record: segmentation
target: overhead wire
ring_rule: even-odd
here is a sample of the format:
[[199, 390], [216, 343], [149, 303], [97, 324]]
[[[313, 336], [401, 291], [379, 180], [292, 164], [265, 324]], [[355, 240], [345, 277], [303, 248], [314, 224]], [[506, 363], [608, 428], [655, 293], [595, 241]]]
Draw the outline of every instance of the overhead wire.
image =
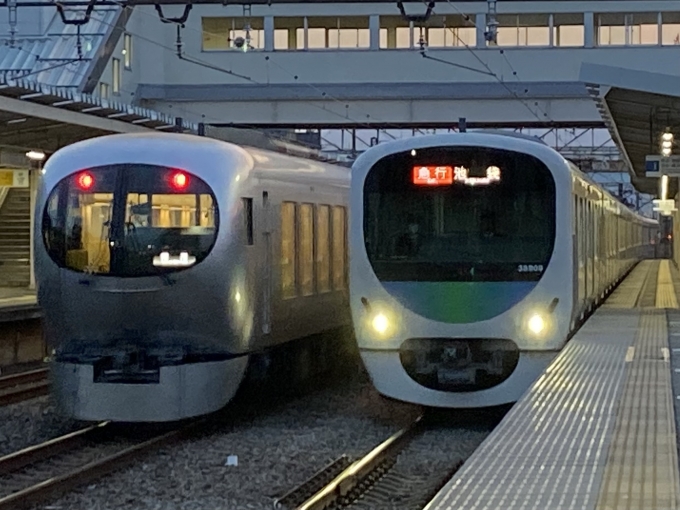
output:
[[[512, 90], [507, 84], [478, 54], [478, 48], [472, 48], [462, 39], [452, 27], [448, 28], [461, 45], [481, 64], [487, 73], [477, 70], [492, 77], [502, 86], [517, 100], [524, 105], [527, 110], [541, 122], [545, 122], [546, 118], [550, 123], [557, 123], [540, 106], [536, 101], [534, 105], [544, 116], [543, 118], [534, 111], [527, 102], [518, 95], [516, 91]], [[454, 4], [449, 0], [445, 0], [463, 19], [478, 31], [480, 30], [476, 22], [471, 19], [469, 15], [463, 12]], [[514, 76], [519, 83], [518, 73], [514, 69], [503, 49], [501, 47], [499, 51], [509, 65]], [[460, 65], [448, 62], [445, 62], [459, 67]], [[429, 58], [433, 60], [440, 60], [433, 57]], [[424, 0], [422, 0], [424, 4], [428, 3]]]
[[[186, 52], [179, 53], [177, 48], [173, 48], [143, 35], [127, 30], [127, 32], [133, 35], [138, 39], [158, 46], [167, 51], [173, 52], [188, 62], [240, 78], [255, 84], [263, 84], [243, 74], [206, 62], [191, 55]], [[483, 73], [493, 77], [500, 83], [538, 119], [543, 121], [537, 113], [504, 82], [476, 52], [451, 29], [454, 35], [459, 41], [476, 59], [487, 71], [468, 68], [469, 70]], [[324, 98], [345, 106], [349, 111], [350, 105], [328, 93], [316, 85], [299, 80], [299, 75], [293, 73], [270, 57], [270, 55], [265, 55], [265, 61], [277, 67], [302, 85], [307, 86], [319, 93]], [[342, 114], [317, 104], [313, 101], [307, 101], [310, 105], [354, 123], [356, 125], [364, 126], [368, 129], [376, 129], [371, 123], [353, 118], [348, 112]], [[390, 125], [395, 129], [403, 129], [402, 126], [387, 123], [379, 118], [373, 117], [365, 112], [361, 112], [379, 123]], [[477, 29], [477, 25], [448, 0], [449, 4]], [[438, 61], [459, 67], [466, 67], [429, 56], [430, 59]], [[137, 12], [159, 19], [157, 15], [138, 9]], [[113, 26], [113, 24], [101, 18], [96, 19], [104, 25]], [[55, 68], [77, 62], [77, 59], [72, 62], [67, 62], [53, 66]], [[383, 128], [378, 130], [393, 138], [397, 138]], [[181, 27], [201, 33], [203, 32], [195, 27]], [[129, 8], [121, 1], [115, 1], [123, 9]], [[84, 69], [75, 74], [83, 77]], [[366, 141], [359, 139], [364, 145], [371, 146]], [[225, 123], [221, 119], [213, 119], [218, 123]], [[543, 112], [548, 119], [553, 122], [547, 113]], [[35, 73], [45, 72], [50, 69], [44, 69]], [[516, 77], [517, 72], [513, 71]], [[505, 56], [510, 66], [512, 66]], [[191, 112], [185, 109], [189, 114]]]
[[[184, 60], [216, 71], [223, 72], [238, 78], [242, 78], [252, 83], [263, 85], [260, 82], [249, 77], [221, 67], [194, 57], [184, 51]], [[371, 124], [355, 119], [348, 114], [344, 115], [311, 102], [307, 102], [310, 106], [321, 109], [326, 113], [333, 115], [338, 116], [344, 120], [348, 120], [354, 124], [364, 126], [368, 129], [376, 129]], [[135, 38], [176, 54], [176, 49], [144, 35], [129, 30], [125, 31], [135, 37]], [[217, 124], [225, 124], [224, 119], [209, 116], [205, 114], [183, 108], [185, 112], [199, 116], [204, 119], [208, 119]], [[105, 20], [94, 11], [91, 18], [105, 26], [114, 27], [114, 24]], [[325, 98], [344, 104], [344, 103], [331, 95], [312, 85], [302, 82], [301, 84], [310, 86], [324, 95]], [[70, 64], [76, 63], [86, 59], [73, 59], [72, 61], [66, 62], [52, 67], [56, 68]], [[73, 74], [83, 79], [86, 68], [73, 73]], [[369, 148], [371, 144], [359, 136], [355, 135], [358, 140]], [[30, 73], [31, 75], [45, 72], [53, 68], [41, 69]], [[158, 19], [157, 15], [140, 10], [139, 12]], [[127, 8], [123, 2], [117, 2], [123, 10]], [[395, 138], [392, 134], [382, 129], [389, 137]], [[134, 95], [134, 91], [127, 90], [127, 92]], [[283, 70], [287, 72], [282, 66], [278, 66]], [[40, 55], [33, 55], [40, 59]], [[340, 129], [345, 129], [341, 125]], [[330, 145], [335, 145], [331, 141]], [[268, 133], [267, 136], [273, 136]], [[16, 48], [22, 50], [22, 48]]]
[[[314, 84], [299, 80], [299, 75], [292, 72], [279, 64], [269, 55], [264, 56], [265, 61], [274, 65], [293, 78], [296, 82], [308, 87], [317, 92], [325, 99], [329, 100], [344, 106], [347, 111], [351, 108], [350, 104], [335, 97]], [[372, 130], [377, 129], [371, 123], [353, 118], [348, 112], [344, 114], [330, 110], [312, 101], [307, 101], [308, 104], [325, 112], [344, 119], [349, 120], [356, 125], [362, 126]], [[216, 70], [224, 70], [211, 63], [203, 61], [192, 56], [187, 59], [182, 59], [202, 66]], [[156, 45], [177, 54], [176, 48], [172, 48], [146, 37], [136, 34], [132, 34], [140, 39]], [[391, 126], [396, 129], [401, 129], [401, 127], [392, 123], [387, 122], [377, 117], [372, 116], [363, 110], [362, 113], [384, 125]], [[238, 74], [238, 77], [242, 77], [253, 84], [262, 85], [268, 85], [268, 83], [264, 83], [247, 76]], [[195, 32], [202, 35], [204, 31], [188, 26], [184, 26], [183, 29]], [[397, 138], [383, 128], [378, 130], [395, 140]], [[157, 15], [147, 12], [143, 10], [139, 10], [140, 13], [158, 19]], [[112, 0], [125, 9], [125, 3], [121, 0]], [[306, 99], [298, 95], [296, 98], [304, 101]], [[370, 146], [370, 144], [361, 139], [366, 146]], [[235, 74], [229, 69], [228, 74]]]
[[[448, 27], [459, 43], [467, 49], [484, 68], [487, 72], [434, 57], [428, 56], [426, 58], [483, 74], [487, 74], [491, 76], [518, 100], [522, 102], [525, 106], [538, 120], [543, 121], [539, 115], [521, 98], [507, 84], [497, 73], [493, 71], [489, 65], [477, 54], [477, 48], [471, 48], [465, 41], [461, 39], [457, 33], [452, 27]], [[445, 0], [463, 19], [474, 27], [477, 31], [480, 29], [475, 22], [471, 20], [470, 16], [464, 13], [454, 4], [449, 0]], [[500, 55], [504, 58], [517, 82], [521, 83], [518, 73], [510, 61], [503, 47], [499, 49]], [[556, 134], [557, 140], [564, 147], [568, 146], [573, 140], [566, 144], [561, 139], [559, 131], [557, 127], [553, 127], [544, 134], [541, 138], [546, 137], [554, 128]], [[542, 109], [539, 103], [535, 102], [536, 107], [552, 124], [557, 124], [546, 111]], [[611, 137], [601, 145], [604, 146], [607, 142], [611, 141]], [[427, 5], [427, 1], [423, 0], [423, 4]]]

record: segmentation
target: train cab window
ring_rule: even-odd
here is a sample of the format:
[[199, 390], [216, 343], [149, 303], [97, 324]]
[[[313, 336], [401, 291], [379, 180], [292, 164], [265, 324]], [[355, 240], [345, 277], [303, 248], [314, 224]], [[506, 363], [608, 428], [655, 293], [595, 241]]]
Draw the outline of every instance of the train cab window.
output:
[[297, 295], [296, 282], [296, 204], [292, 202], [283, 202], [281, 205], [281, 275], [282, 295], [283, 299], [293, 298]]
[[433, 147], [420, 150], [413, 156], [410, 151], [387, 156], [377, 162], [367, 174], [364, 186], [364, 236], [367, 255], [377, 277], [385, 281], [537, 281], [548, 266], [555, 243], [556, 221], [556, 193], [554, 180], [548, 167], [534, 156], [507, 150], [472, 147]]
[[316, 272], [317, 288], [319, 293], [329, 292], [331, 290], [330, 273], [330, 230], [329, 226], [330, 218], [329, 205], [318, 205], [316, 212]]
[[346, 260], [345, 256], [346, 238], [346, 217], [345, 208], [341, 206], [334, 206], [332, 212], [332, 238], [333, 284], [333, 288], [337, 290], [345, 288], [345, 274]]
[[308, 296], [314, 294], [314, 255], [313, 232], [313, 206], [310, 204], [300, 204], [298, 208], [299, 242], [299, 273], [300, 291], [302, 296]]
[[243, 206], [244, 225], [246, 236], [246, 245], [254, 245], [253, 224], [253, 198], [242, 198]]
[[188, 268], [202, 261], [211, 250], [216, 239], [217, 227], [216, 201], [209, 187], [198, 177], [178, 170], [148, 165], [117, 165], [84, 170], [62, 180], [53, 190], [43, 215], [43, 235], [48, 252], [59, 265], [70, 269], [89, 273], [124, 277], [151, 276]]

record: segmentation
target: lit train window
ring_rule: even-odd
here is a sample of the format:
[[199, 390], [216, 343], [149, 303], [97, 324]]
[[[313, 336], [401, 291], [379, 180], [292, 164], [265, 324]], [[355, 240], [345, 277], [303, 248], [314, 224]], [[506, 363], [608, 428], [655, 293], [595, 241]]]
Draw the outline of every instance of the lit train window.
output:
[[332, 244], [333, 276], [333, 289], [341, 289], [345, 288], [345, 272], [346, 262], [345, 258], [346, 236], [346, 219], [345, 208], [341, 206], [334, 206], [332, 213]]
[[[555, 244], [556, 192], [551, 172], [540, 160], [528, 155], [507, 150], [471, 147], [435, 147], [420, 150], [413, 156], [410, 151], [388, 156], [377, 162], [368, 173], [364, 186], [364, 238], [368, 257], [378, 278], [385, 281], [537, 281], [547, 266]], [[526, 267], [537, 268], [526, 272]]]
[[281, 207], [281, 273], [282, 295], [283, 299], [292, 298], [297, 295], [296, 282], [296, 221], [295, 208], [296, 204], [292, 202], [282, 202]]
[[211, 250], [216, 239], [217, 225], [216, 201], [208, 185], [198, 178], [184, 173], [184, 185], [178, 187], [171, 179], [178, 171], [166, 168], [148, 165], [118, 165], [109, 167], [100, 167], [79, 172], [62, 180], [51, 193], [43, 217], [43, 236], [48, 253], [58, 265], [77, 271], [123, 277], [150, 276], [188, 268], [202, 261]]
[[328, 292], [331, 290], [330, 279], [330, 232], [329, 226], [330, 216], [328, 205], [318, 205], [316, 213], [316, 257], [317, 279], [317, 288], [319, 293]]
[[313, 233], [313, 206], [310, 204], [301, 204], [298, 208], [299, 242], [299, 256], [300, 290], [302, 297], [314, 294], [314, 256]]

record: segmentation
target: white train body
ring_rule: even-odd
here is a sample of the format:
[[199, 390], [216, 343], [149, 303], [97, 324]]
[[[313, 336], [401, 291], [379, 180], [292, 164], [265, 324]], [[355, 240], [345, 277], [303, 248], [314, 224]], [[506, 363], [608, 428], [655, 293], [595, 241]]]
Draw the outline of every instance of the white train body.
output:
[[361, 155], [353, 165], [350, 198], [350, 304], [360, 354], [377, 390], [387, 396], [428, 406], [451, 407], [491, 406], [515, 402], [547, 366], [582, 321], [641, 258], [649, 258], [658, 223], [634, 213], [585, 176], [557, 152], [537, 140], [510, 135], [473, 132], [412, 138], [378, 145]]
[[45, 166], [36, 207], [36, 273], [39, 303], [43, 307], [46, 338], [54, 352], [52, 366], [53, 392], [66, 415], [82, 420], [169, 421], [209, 413], [222, 407], [232, 398], [244, 377], [250, 354], [350, 323], [347, 286], [346, 211], [350, 177], [349, 168], [274, 152], [242, 147], [201, 136], [157, 134], [105, 136], [73, 144], [55, 153]]

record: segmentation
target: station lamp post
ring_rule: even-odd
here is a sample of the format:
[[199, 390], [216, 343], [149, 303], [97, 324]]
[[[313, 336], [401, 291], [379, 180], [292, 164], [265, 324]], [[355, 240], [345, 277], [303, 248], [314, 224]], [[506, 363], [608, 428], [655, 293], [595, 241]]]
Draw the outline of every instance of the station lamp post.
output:
[[661, 154], [666, 157], [671, 157], [674, 138], [673, 132], [672, 134], [668, 128], [662, 135], [661, 148]]
[[[670, 128], [667, 128], [665, 132], [661, 136], [661, 155], [665, 158], [670, 158], [672, 154], [674, 138], [673, 132], [670, 132]], [[664, 201], [668, 199], [667, 195], [668, 191], [669, 178], [668, 174], [663, 173], [661, 176], [659, 193], [661, 201]]]
[[37, 172], [34, 172], [32, 168], [29, 173], [30, 213], [30, 238], [29, 242], [30, 250], [30, 278], [29, 289], [35, 289], [35, 274], [34, 269], [35, 265], [34, 258], [34, 223], [35, 215], [34, 211], [37, 197], [37, 190], [43, 162], [46, 156], [44, 152], [37, 150], [31, 150], [26, 153], [26, 156], [32, 165], [37, 165]]

